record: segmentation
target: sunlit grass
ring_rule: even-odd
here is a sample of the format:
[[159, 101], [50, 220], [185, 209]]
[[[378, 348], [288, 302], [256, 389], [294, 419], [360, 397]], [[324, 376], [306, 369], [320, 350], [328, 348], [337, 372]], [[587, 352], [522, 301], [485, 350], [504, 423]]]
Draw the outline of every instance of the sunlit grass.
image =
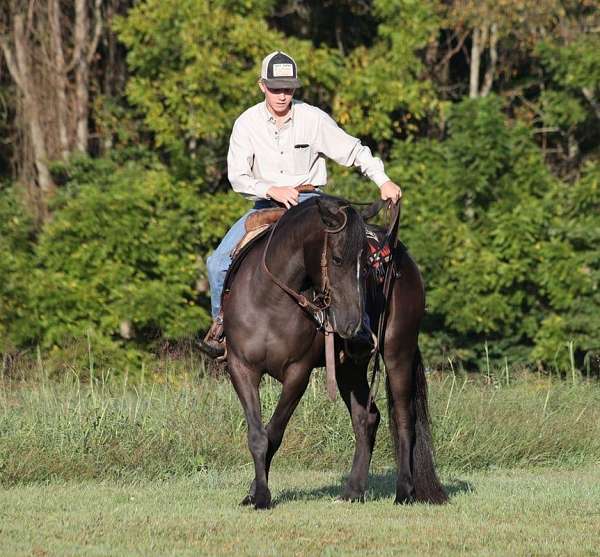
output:
[[[251, 463], [246, 444], [246, 426], [241, 407], [227, 377], [213, 377], [203, 369], [188, 368], [184, 374], [179, 364], [163, 366], [159, 371], [145, 370], [143, 378], [132, 385], [126, 375], [116, 380], [107, 374], [95, 374], [87, 384], [79, 381], [75, 372], [59, 381], [49, 380], [41, 370], [35, 383], [6, 375], [0, 383], [0, 482], [5, 485], [61, 479], [145, 479], [183, 477], [205, 470], [220, 470]], [[552, 466], [600, 463], [600, 384], [579, 379], [566, 381], [530, 374], [514, 374], [501, 369], [478, 375], [446, 373], [429, 375], [431, 411], [437, 461], [442, 470], [475, 470], [495, 467]], [[321, 371], [316, 371], [291, 422], [282, 447], [274, 462], [274, 469], [297, 466], [348, 471], [354, 447], [354, 435], [342, 400], [332, 403], [327, 400]], [[393, 466], [383, 386], [377, 398], [383, 414], [373, 462], [373, 471]], [[281, 387], [268, 377], [260, 388], [264, 416], [269, 416], [276, 404]]]

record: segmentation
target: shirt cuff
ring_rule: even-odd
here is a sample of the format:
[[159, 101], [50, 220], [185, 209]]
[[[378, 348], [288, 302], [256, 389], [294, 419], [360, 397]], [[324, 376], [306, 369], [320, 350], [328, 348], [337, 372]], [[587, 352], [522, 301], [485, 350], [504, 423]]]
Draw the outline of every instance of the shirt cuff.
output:
[[266, 199], [268, 198], [267, 193], [267, 192], [270, 188], [270, 186], [264, 182], [258, 181], [255, 185], [254, 190], [255, 188], [255, 194], [260, 197]]
[[384, 173], [386, 172], [375, 172], [371, 178], [373, 182], [375, 182], [378, 187], [381, 188], [383, 184], [390, 180], [390, 178]]

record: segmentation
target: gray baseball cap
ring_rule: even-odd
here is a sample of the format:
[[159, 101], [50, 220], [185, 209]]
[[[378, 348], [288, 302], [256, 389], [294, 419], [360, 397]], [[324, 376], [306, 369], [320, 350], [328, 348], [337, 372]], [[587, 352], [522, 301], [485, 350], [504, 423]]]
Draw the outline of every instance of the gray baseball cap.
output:
[[267, 86], [271, 88], [296, 88], [301, 87], [301, 83], [298, 79], [297, 74], [297, 67], [295, 61], [288, 55], [280, 51], [276, 51], [271, 53], [263, 59], [261, 73], [261, 81]]

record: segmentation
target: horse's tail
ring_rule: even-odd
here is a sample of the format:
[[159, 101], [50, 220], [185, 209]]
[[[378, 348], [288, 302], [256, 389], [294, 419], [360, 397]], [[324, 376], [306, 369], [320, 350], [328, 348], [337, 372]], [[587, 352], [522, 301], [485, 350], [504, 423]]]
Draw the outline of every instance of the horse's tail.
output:
[[[416, 501], [437, 504], [442, 504], [448, 501], [448, 497], [443, 486], [436, 473], [433, 452], [433, 447], [428, 407], [427, 385], [422, 358], [418, 347], [412, 363], [413, 385], [411, 396], [411, 412], [415, 425], [415, 436], [412, 451], [412, 472]], [[389, 419], [391, 434], [395, 444], [397, 439], [397, 425], [394, 417], [392, 396], [388, 381], [386, 381]]]

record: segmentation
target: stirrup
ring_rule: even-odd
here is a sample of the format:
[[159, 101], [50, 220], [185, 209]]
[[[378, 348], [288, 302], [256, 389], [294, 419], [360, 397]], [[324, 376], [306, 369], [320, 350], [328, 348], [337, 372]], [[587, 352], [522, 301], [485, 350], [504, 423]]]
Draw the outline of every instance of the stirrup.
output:
[[214, 320], [206, 335], [203, 340], [198, 341], [199, 348], [210, 357], [217, 360], [226, 356], [226, 346], [223, 328], [222, 314], [219, 314]]
[[218, 341], [212, 339], [208, 340], [204, 339], [197, 342], [199, 349], [212, 359], [219, 361], [223, 361], [226, 357], [226, 344], [225, 339]]

